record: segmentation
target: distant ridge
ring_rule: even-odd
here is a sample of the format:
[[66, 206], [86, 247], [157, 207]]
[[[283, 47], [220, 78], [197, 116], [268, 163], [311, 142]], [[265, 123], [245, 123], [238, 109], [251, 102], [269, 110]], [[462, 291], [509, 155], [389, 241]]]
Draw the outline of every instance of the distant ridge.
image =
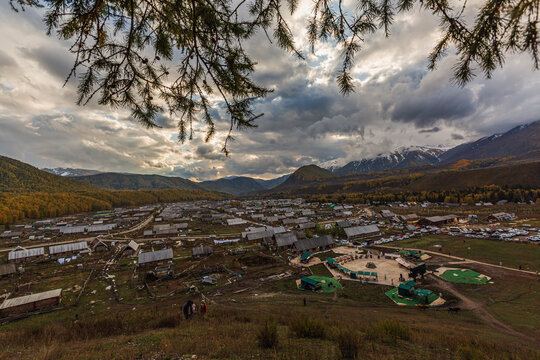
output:
[[69, 177], [84, 176], [93, 175], [101, 173], [100, 171], [94, 170], [83, 169], [73, 168], [64, 168], [59, 167], [55, 168], [44, 168], [40, 170], [42, 170], [58, 176]]
[[123, 174], [119, 173], [100, 173], [94, 175], [73, 177], [75, 179], [100, 188], [115, 190], [161, 190], [166, 189], [189, 190], [207, 190], [199, 184], [180, 177], [170, 177], [158, 175]]

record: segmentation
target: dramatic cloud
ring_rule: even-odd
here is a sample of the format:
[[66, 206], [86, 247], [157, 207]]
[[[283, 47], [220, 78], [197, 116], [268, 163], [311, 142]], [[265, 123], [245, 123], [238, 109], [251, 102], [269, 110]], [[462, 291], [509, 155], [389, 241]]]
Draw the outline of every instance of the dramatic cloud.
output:
[[438, 127], [432, 127], [434, 128], [426, 129], [419, 130], [419, 133], [435, 133], [440, 131], [442, 130]]
[[[275, 91], [257, 103], [256, 111], [266, 114], [256, 122], [259, 127], [234, 134], [235, 140], [228, 145], [232, 155], [227, 158], [221, 151], [228, 124], [223, 108], [217, 104], [213, 113], [217, 118], [217, 136], [208, 143], [204, 143], [205, 127], [195, 126], [194, 139], [183, 144], [178, 142], [177, 120], [164, 114], [156, 119], [159, 128], [148, 129], [135, 122], [126, 110], [103, 107], [92, 101], [85, 107], [76, 106], [76, 81], [64, 82], [71, 69], [73, 59], [68, 51], [69, 43], [46, 36], [39, 9], [15, 14], [5, 2], [0, 5], [0, 153], [42, 167], [75, 167], [110, 171], [166, 174], [198, 179], [208, 179], [232, 175], [242, 175], [270, 178], [291, 172], [301, 165], [334, 161], [345, 162], [375, 155], [409, 145], [452, 146], [538, 119], [540, 112], [540, 72], [532, 72], [528, 56], [508, 56], [504, 70], [497, 70], [489, 81], [479, 76], [463, 88], [452, 85], [452, 73], [456, 58], [450, 51], [433, 73], [426, 70], [426, 58], [439, 37], [438, 20], [425, 11], [416, 10], [396, 17], [390, 38], [378, 34], [368, 37], [352, 71], [356, 84], [356, 92], [346, 97], [340, 95], [335, 83], [335, 76], [340, 63], [340, 52], [332, 43], [320, 44], [313, 54], [305, 50], [306, 61], [298, 59], [269, 43], [263, 33], [247, 42], [248, 51], [257, 63], [255, 80]], [[308, 50], [304, 29], [311, 2], [303, 0], [298, 11], [289, 21], [301, 49]]]

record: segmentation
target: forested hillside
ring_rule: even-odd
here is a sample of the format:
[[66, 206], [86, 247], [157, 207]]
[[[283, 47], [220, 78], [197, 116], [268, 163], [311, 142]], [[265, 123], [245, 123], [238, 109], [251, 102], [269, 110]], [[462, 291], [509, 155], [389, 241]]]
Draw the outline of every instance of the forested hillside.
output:
[[78, 181], [48, 173], [24, 163], [5, 157], [0, 157], [0, 224], [10, 224], [25, 218], [36, 219], [47, 217], [53, 217], [82, 212], [105, 210], [125, 206], [135, 206], [155, 203], [207, 199], [222, 199], [225, 194], [203, 190], [181, 190], [175, 189], [140, 191], [106, 191]]
[[316, 201], [347, 201], [365, 203], [376, 201], [423, 201], [456, 202], [496, 201], [504, 199], [514, 201], [537, 201], [540, 193], [540, 162], [526, 164], [502, 166], [468, 170], [450, 170], [383, 177], [368, 179], [355, 179], [351, 176], [329, 179], [321, 183], [311, 184], [285, 189], [276, 188], [274, 192], [264, 194], [273, 197], [291, 197], [300, 196]]
[[118, 173], [101, 173], [93, 175], [74, 177], [75, 179], [100, 188], [115, 190], [158, 190], [167, 189], [190, 190], [205, 190], [203, 187], [196, 183], [186, 179], [178, 177], [169, 177], [157, 175], [124, 174]]

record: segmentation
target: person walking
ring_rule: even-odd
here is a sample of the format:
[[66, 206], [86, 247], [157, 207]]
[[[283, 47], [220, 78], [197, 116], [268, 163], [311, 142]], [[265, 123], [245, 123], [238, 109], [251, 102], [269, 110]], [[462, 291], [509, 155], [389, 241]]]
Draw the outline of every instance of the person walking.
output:
[[192, 303], [192, 314], [190, 315], [195, 316], [197, 312], [197, 305], [194, 303]]
[[207, 312], [207, 305], [203, 299], [200, 306], [200, 313], [201, 317], [204, 317]]
[[190, 300], [189, 299], [183, 307], [183, 312], [186, 320], [187, 320], [191, 317], [192, 313], [192, 308], [193, 302]]

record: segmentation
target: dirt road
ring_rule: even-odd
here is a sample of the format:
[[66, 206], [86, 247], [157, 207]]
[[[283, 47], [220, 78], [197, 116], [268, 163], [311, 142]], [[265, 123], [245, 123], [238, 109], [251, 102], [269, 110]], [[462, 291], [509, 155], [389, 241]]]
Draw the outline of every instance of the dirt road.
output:
[[436, 276], [430, 274], [429, 277], [436, 282], [436, 286], [443, 290], [448, 292], [460, 299], [461, 303], [461, 308], [464, 310], [468, 310], [472, 311], [487, 324], [497, 330], [502, 331], [510, 335], [522, 338], [527, 341], [536, 342], [537, 340], [512, 328], [498, 320], [486, 310], [484, 309], [482, 304], [479, 302], [469, 298], [460, 292], [447, 282], [440, 279]]

